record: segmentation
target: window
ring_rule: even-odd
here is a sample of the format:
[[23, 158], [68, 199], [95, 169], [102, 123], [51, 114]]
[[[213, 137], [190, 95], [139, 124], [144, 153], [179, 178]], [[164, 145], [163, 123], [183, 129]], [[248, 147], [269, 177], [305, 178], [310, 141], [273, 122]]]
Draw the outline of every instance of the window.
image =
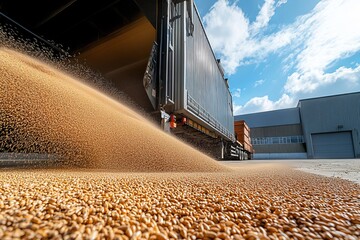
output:
[[300, 136], [291, 136], [273, 137], [265, 137], [251, 138], [251, 141], [253, 145], [261, 145], [280, 144], [293, 144], [304, 143], [304, 139], [302, 135], [298, 135]]

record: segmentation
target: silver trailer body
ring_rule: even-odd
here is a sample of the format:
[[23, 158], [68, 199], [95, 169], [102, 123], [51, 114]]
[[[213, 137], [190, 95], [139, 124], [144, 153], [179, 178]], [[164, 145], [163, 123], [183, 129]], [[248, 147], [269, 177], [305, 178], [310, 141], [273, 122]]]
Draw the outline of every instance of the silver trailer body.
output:
[[194, 120], [219, 134], [223, 138], [229, 141], [235, 142], [234, 131], [234, 125], [232, 103], [232, 97], [224, 76], [223, 70], [215, 56], [208, 39], [203, 26], [198, 12], [194, 4], [190, 7], [188, 2], [176, 4], [169, 15], [173, 22], [169, 24], [169, 30], [168, 34], [171, 36], [169, 40], [169, 51], [170, 61], [169, 72], [174, 69], [174, 76], [169, 76], [168, 93], [168, 104], [174, 101], [174, 112], [179, 113]]

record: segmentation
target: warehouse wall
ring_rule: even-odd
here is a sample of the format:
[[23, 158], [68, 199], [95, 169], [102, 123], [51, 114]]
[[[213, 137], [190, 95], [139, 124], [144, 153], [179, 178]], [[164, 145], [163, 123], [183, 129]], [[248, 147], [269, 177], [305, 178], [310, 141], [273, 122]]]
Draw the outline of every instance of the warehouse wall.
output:
[[261, 127], [272, 126], [270, 127], [277, 126], [297, 124], [300, 124], [300, 117], [299, 108], [295, 107], [296, 108], [292, 108], [261, 112], [248, 114], [240, 115], [234, 117], [235, 121], [244, 120], [248, 125], [251, 129]]
[[257, 137], [266, 137], [285, 136], [290, 136], [303, 135], [301, 123], [295, 124], [279, 126], [263, 127], [251, 128], [251, 136], [252, 138]]
[[[360, 157], [360, 140], [359, 136], [360, 126], [360, 93], [350, 93], [352, 94], [347, 94], [331, 96], [319, 98], [301, 100], [299, 104], [302, 126], [304, 130], [305, 140], [307, 145], [308, 157], [310, 158], [314, 158], [314, 150], [312, 138], [313, 134], [322, 134], [337, 133], [350, 132], [352, 137], [354, 152], [354, 156], [358, 158]], [[336, 145], [334, 145], [335, 149]]]
[[254, 150], [255, 148], [256, 154], [263, 153], [305, 153], [305, 144], [267, 144], [265, 145], [255, 145]]
[[252, 141], [255, 152], [254, 157], [255, 159], [272, 158], [306, 158], [306, 150], [305, 145], [303, 142], [303, 136], [301, 124], [292, 124], [290, 125], [265, 127], [251, 128], [252, 134]]
[[255, 152], [253, 156], [256, 159], [287, 158], [306, 158], [306, 150], [303, 136], [299, 110], [298, 108], [288, 108], [290, 109], [285, 109], [241, 115], [234, 118], [238, 120], [242, 119], [246, 121], [251, 130], [251, 136], [253, 147]]
[[299, 107], [272, 111], [241, 115], [235, 117], [235, 120], [245, 119], [251, 130], [251, 138], [255, 153], [254, 158], [262, 159], [277, 158], [343, 158], [350, 157], [360, 158], [360, 92], [352, 93], [309, 99], [300, 100], [298, 106]]

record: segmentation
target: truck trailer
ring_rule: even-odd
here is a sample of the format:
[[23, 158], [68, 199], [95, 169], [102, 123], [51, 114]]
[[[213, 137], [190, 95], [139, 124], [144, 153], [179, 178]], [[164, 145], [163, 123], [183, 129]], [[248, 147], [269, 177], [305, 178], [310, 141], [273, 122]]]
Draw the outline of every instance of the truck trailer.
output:
[[74, 0], [50, 1], [27, 1], [13, 0], [2, 2], [0, 9], [1, 24], [10, 24], [25, 34], [27, 38], [33, 38], [53, 47], [53, 49], [60, 51], [57, 44], [61, 44], [80, 61], [98, 72], [112, 83], [114, 87], [127, 94], [141, 110], [146, 112], [156, 120], [162, 128], [218, 159], [243, 159], [250, 153], [235, 137], [232, 98], [220, 60], [216, 58], [208, 39], [198, 11], [192, 0], [109, 0], [96, 1]]

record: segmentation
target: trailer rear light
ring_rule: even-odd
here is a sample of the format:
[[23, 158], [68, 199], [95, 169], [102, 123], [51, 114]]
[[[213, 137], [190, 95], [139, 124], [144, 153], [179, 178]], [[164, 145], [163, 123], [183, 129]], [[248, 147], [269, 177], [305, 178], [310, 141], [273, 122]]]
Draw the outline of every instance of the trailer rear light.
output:
[[187, 122], [187, 118], [186, 117], [182, 117], [181, 122], [182, 125], [185, 125]]
[[173, 114], [171, 114], [170, 117], [170, 128], [176, 128], [177, 124], [176, 123], [176, 116]]

